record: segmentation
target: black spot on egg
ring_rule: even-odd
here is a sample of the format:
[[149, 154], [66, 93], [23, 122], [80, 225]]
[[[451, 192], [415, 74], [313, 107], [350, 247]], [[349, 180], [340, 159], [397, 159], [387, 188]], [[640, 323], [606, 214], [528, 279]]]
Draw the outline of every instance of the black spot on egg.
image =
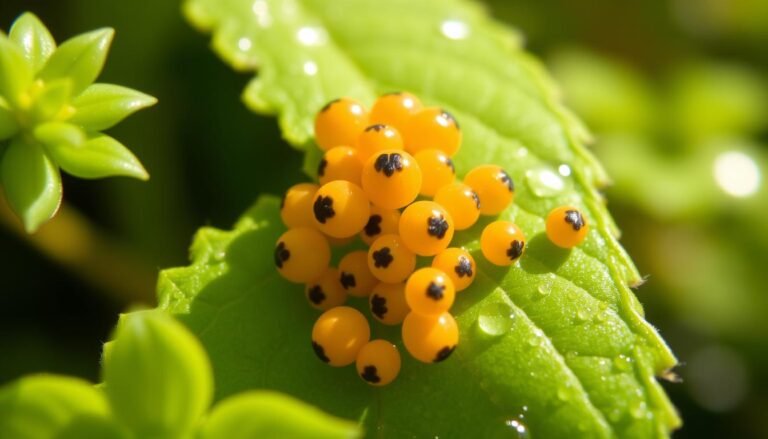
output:
[[388, 311], [386, 298], [380, 296], [374, 293], [371, 298], [371, 310], [374, 315], [383, 320], [385, 315]]
[[330, 359], [325, 355], [324, 348], [318, 343], [313, 340], [312, 343], [312, 347], [315, 353], [320, 360], [326, 363], [330, 363]]
[[457, 129], [460, 129], [460, 125], [452, 114], [445, 110], [441, 110], [441, 116], [446, 119], [450, 122], [454, 124]]
[[500, 181], [506, 185], [509, 191], [510, 192], [514, 192], [514, 184], [512, 179], [506, 171], [502, 170], [499, 177]]
[[322, 289], [321, 285], [314, 285], [309, 289], [308, 293], [308, 297], [310, 301], [316, 305], [320, 305], [326, 298], [326, 296]]
[[364, 232], [368, 237], [372, 237], [381, 233], [382, 231], [380, 225], [382, 221], [382, 217], [379, 215], [371, 215], [367, 223], [364, 228]]
[[374, 266], [377, 268], [387, 268], [392, 262], [394, 258], [391, 253], [391, 249], [388, 247], [384, 247], [378, 250], [377, 250], [372, 253], [372, 257], [374, 261]]
[[365, 129], [366, 132], [374, 131], [376, 132], [380, 132], [386, 129], [386, 125], [382, 124], [373, 124], [375, 125], [371, 125], [366, 128]]
[[567, 210], [565, 213], [565, 219], [564, 217], [565, 222], [570, 224], [574, 231], [579, 231], [585, 224], [582, 214], [577, 210]]
[[435, 237], [439, 239], [444, 239], [445, 235], [449, 228], [449, 224], [447, 220], [441, 215], [432, 216], [427, 219], [427, 233], [431, 236]]
[[274, 260], [275, 264], [278, 268], [282, 268], [284, 263], [290, 258], [290, 251], [286, 248], [285, 243], [281, 241], [277, 245], [274, 251]]
[[471, 263], [469, 259], [464, 256], [460, 256], [458, 265], [455, 266], [454, 270], [459, 278], [465, 277], [473, 277], [473, 271]]
[[481, 205], [480, 203], [480, 199], [477, 193], [473, 190], [472, 190], [470, 194], [471, 198], [474, 200], [476, 208], [479, 210]]
[[327, 160], [326, 159], [322, 159], [319, 164], [318, 166], [318, 170], [317, 171], [318, 177], [320, 177], [324, 176], [326, 168], [328, 164]]
[[335, 216], [335, 212], [333, 208], [333, 202], [332, 197], [319, 195], [315, 201], [313, 207], [314, 216], [320, 224], [325, 224], [328, 219]]
[[445, 164], [450, 168], [452, 173], [455, 174], [455, 166], [453, 160], [450, 158], [446, 157], [445, 160]]
[[430, 282], [426, 290], [426, 295], [432, 299], [436, 301], [442, 300], [444, 296], [445, 285], [439, 285], [434, 282]]
[[517, 259], [522, 255], [525, 245], [524, 241], [517, 240], [513, 240], [511, 243], [509, 248], [506, 253], [509, 258], [513, 261]]
[[340, 282], [342, 286], [345, 290], [352, 288], [356, 286], [356, 280], [354, 274], [343, 272], [341, 272], [340, 278]]
[[381, 380], [377, 373], [377, 367], [372, 365], [368, 365], [364, 367], [363, 372], [360, 376], [366, 381], [372, 383], [379, 383]]
[[402, 155], [397, 153], [391, 153], [389, 154], [380, 154], [374, 163], [374, 169], [378, 172], [382, 172], [387, 177], [391, 177], [396, 171], [401, 172], [404, 167]]
[[441, 349], [437, 354], [433, 362], [437, 363], [446, 360], [454, 351], [456, 347], [455, 345], [451, 347], [447, 346]]

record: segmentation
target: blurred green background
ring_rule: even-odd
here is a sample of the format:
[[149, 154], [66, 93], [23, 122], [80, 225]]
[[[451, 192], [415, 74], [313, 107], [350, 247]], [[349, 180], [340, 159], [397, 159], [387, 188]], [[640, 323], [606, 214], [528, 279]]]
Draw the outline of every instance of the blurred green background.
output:
[[[546, 0], [536, 1], [487, 1], [491, 14], [523, 31], [529, 49], [547, 62], [562, 87], [564, 98], [594, 132], [594, 149], [615, 180], [605, 193], [623, 233], [622, 240], [648, 281], [637, 293], [651, 322], [657, 325], [683, 363], [675, 371], [683, 382], [665, 385], [686, 421], [676, 437], [768, 437], [768, 295], [768, 191], [764, 175], [768, 169], [768, 3], [764, 0], [687, 0], [630, 2]], [[122, 84], [156, 96], [161, 103], [128, 119], [110, 132], [133, 150], [153, 177], [145, 184], [123, 178], [89, 182], [65, 177], [66, 211], [33, 239], [22, 236], [6, 218], [0, 224], [0, 384], [34, 371], [53, 371], [97, 380], [100, 350], [120, 311], [137, 298], [152, 304], [154, 276], [159, 268], [186, 264], [186, 249], [196, 228], [204, 224], [227, 228], [260, 193], [279, 193], [300, 178], [301, 155], [282, 142], [275, 121], [248, 113], [239, 98], [249, 76], [233, 72], [210, 52], [208, 37], [195, 32], [182, 19], [177, 1], [1, 0], [0, 28], [7, 30], [15, 16], [30, 9], [48, 25], [57, 41], [100, 26], [112, 26], [118, 31], [101, 81]]]

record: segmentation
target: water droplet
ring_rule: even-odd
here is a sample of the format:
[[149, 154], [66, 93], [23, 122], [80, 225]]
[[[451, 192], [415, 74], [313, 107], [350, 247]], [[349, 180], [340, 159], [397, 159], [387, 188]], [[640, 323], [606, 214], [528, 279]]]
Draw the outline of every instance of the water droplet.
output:
[[249, 38], [245, 37], [241, 37], [238, 41], [237, 45], [239, 50], [243, 52], [246, 52], [250, 50], [252, 46], [252, 42]]
[[531, 191], [538, 197], [549, 197], [557, 195], [563, 191], [565, 184], [562, 178], [555, 172], [548, 168], [538, 168], [526, 170], [525, 180]]
[[222, 261], [226, 256], [226, 252], [222, 251], [217, 251], [219, 252], [214, 253], [213, 258], [217, 261]]
[[558, 171], [561, 176], [566, 177], [570, 176], [571, 174], [571, 169], [569, 165], [565, 164], [561, 164], [558, 168]]
[[303, 65], [303, 69], [304, 73], [310, 76], [314, 76], [317, 72], [318, 71], [318, 67], [316, 63], [312, 61], [306, 61]]
[[541, 345], [541, 344], [543, 340], [543, 332], [539, 329], [535, 329], [527, 341], [528, 343], [531, 347], [535, 347]]
[[300, 44], [307, 46], [315, 46], [323, 44], [327, 41], [327, 35], [323, 29], [319, 27], [305, 26], [299, 29], [296, 34], [296, 37]]
[[269, 10], [269, 6], [266, 0], [255, 0], [252, 5], [251, 9], [256, 18], [257, 24], [262, 27], [266, 27], [270, 26], [272, 22], [272, 18]]
[[592, 316], [593, 315], [592, 310], [586, 307], [581, 307], [583, 308], [578, 309], [576, 313], [576, 320], [579, 322], [585, 322], [589, 320]]
[[529, 438], [529, 434], [527, 426], [521, 420], [516, 418], [512, 418], [505, 421], [505, 425], [513, 435], [511, 436], [521, 439], [525, 438], [525, 439]]
[[647, 404], [643, 401], [633, 401], [629, 407], [629, 411], [631, 416], [636, 419], [640, 419], [647, 416]]
[[539, 296], [542, 297], [549, 295], [552, 289], [553, 279], [554, 276], [548, 276], [543, 279], [537, 286], [537, 291]]
[[759, 167], [752, 157], [740, 151], [726, 151], [716, 157], [713, 170], [715, 180], [718, 186], [727, 194], [736, 197], [746, 197], [755, 194], [759, 188], [761, 176]]
[[499, 336], [504, 334], [511, 328], [514, 318], [514, 314], [511, 306], [502, 302], [494, 302], [484, 306], [479, 313], [477, 321], [478, 328], [484, 333], [491, 336]]
[[626, 372], [632, 370], [632, 359], [624, 355], [620, 355], [615, 357], [613, 361], [616, 368], [621, 371]]
[[442, 22], [440, 28], [441, 32], [445, 37], [450, 39], [455, 40], [465, 39], [469, 34], [470, 29], [467, 24], [461, 21], [455, 20], [447, 20]]
[[571, 391], [569, 387], [565, 386], [562, 386], [558, 388], [557, 393], [557, 397], [560, 401], [565, 402], [569, 400], [571, 396]]

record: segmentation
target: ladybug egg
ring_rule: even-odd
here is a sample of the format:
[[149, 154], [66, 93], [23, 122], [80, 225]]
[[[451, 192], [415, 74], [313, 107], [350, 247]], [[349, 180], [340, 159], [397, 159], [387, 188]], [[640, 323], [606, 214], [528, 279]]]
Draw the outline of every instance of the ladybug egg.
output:
[[507, 221], [495, 221], [486, 226], [481, 235], [481, 250], [486, 259], [495, 265], [504, 266], [509, 266], [516, 262], [524, 253], [526, 242], [525, 236], [519, 228], [514, 223]]
[[411, 275], [406, 283], [405, 292], [406, 300], [412, 312], [424, 315], [437, 316], [449, 310], [453, 303], [455, 296], [455, 291], [452, 280], [442, 271], [431, 267], [419, 269]]
[[299, 283], [313, 282], [321, 276], [328, 268], [330, 261], [330, 247], [325, 237], [318, 230], [311, 228], [302, 227], [288, 230], [278, 240], [274, 250], [274, 261], [279, 273], [286, 279], [292, 282]]
[[321, 277], [314, 282], [307, 284], [305, 290], [306, 297], [312, 307], [321, 310], [327, 310], [343, 304], [347, 298], [347, 294], [344, 290], [339, 280], [339, 270], [334, 268], [329, 268]]
[[347, 294], [357, 297], [368, 297], [378, 282], [377, 278], [372, 274], [368, 264], [368, 253], [363, 250], [351, 252], [344, 256], [339, 263], [339, 280], [341, 286]]
[[370, 247], [368, 253], [368, 265], [373, 275], [382, 282], [391, 283], [397, 283], [405, 281], [415, 268], [416, 262], [416, 255], [404, 245], [403, 240], [397, 235], [391, 234], [378, 237]]
[[459, 331], [457, 323], [451, 314], [446, 312], [438, 316], [426, 316], [411, 312], [406, 317], [402, 326], [402, 337], [405, 348], [415, 359], [427, 363], [434, 363], [444, 361], [454, 352], [459, 340]]
[[336, 367], [345, 366], [353, 363], [361, 349], [370, 340], [370, 328], [367, 320], [364, 315], [354, 308], [340, 305], [325, 312], [317, 320], [312, 331], [312, 346], [318, 358], [322, 361]]
[[472, 256], [468, 251], [458, 248], [449, 248], [436, 255], [432, 262], [432, 267], [442, 270], [451, 280], [457, 292], [465, 289], [474, 281], [476, 274], [476, 267], [475, 262]]
[[415, 253], [422, 256], [431, 256], [436, 254], [448, 247], [453, 237], [454, 231], [452, 216], [440, 204], [430, 201], [418, 201], [408, 206], [402, 213], [399, 225], [399, 232], [406, 246]]
[[453, 182], [455, 178], [455, 168], [453, 162], [449, 156], [440, 150], [436, 149], [428, 149], [420, 151], [414, 155], [414, 157], [422, 172], [422, 184], [420, 194], [427, 196], [433, 196], [437, 193], [439, 189]]
[[562, 248], [571, 248], [581, 243], [585, 238], [589, 229], [586, 219], [580, 210], [574, 207], [568, 206], [562, 206], [551, 211], [548, 216], [546, 222], [546, 233], [551, 242]]
[[337, 146], [326, 151], [318, 167], [318, 179], [321, 185], [337, 180], [344, 180], [359, 185], [362, 171], [362, 164], [356, 149], [346, 146]]
[[341, 180], [337, 180], [324, 185], [317, 191], [313, 205], [313, 214], [316, 227], [324, 233], [335, 238], [343, 238], [350, 237], [360, 232], [367, 222], [370, 215], [370, 205], [364, 191], [356, 184]]
[[514, 198], [514, 185], [510, 175], [500, 167], [495, 165], [482, 165], [473, 169], [465, 176], [464, 183], [472, 188], [478, 196], [480, 201], [480, 213], [484, 215], [497, 215], [507, 208], [512, 202]]
[[370, 116], [370, 124], [383, 124], [391, 126], [402, 132], [410, 117], [422, 108], [422, 104], [417, 97], [409, 93], [403, 92], [397, 93], [390, 93], [380, 96], [376, 101], [371, 109]]
[[372, 156], [363, 167], [362, 178], [362, 187], [374, 205], [384, 209], [398, 209], [411, 203], [417, 197], [421, 187], [422, 177], [421, 170], [411, 155], [401, 150], [385, 150]]
[[361, 348], [356, 360], [356, 368], [359, 376], [369, 384], [375, 386], [383, 386], [389, 384], [396, 378], [399, 373], [401, 365], [401, 357], [395, 345], [385, 340], [378, 339], [371, 341]]
[[360, 103], [348, 98], [340, 98], [332, 101], [325, 105], [317, 114], [314, 125], [316, 142], [321, 149], [325, 151], [337, 146], [346, 145], [354, 145], [360, 132], [367, 126], [368, 115], [364, 108]]
[[314, 201], [314, 196], [319, 188], [318, 185], [310, 183], [300, 183], [289, 188], [282, 199], [280, 211], [281, 218], [286, 227], [290, 228], [305, 227], [310, 227], [314, 228], [315, 224], [312, 217], [312, 205]]
[[403, 131], [403, 136], [406, 150], [413, 154], [426, 149], [440, 149], [449, 156], [453, 156], [460, 148], [462, 135], [458, 124], [453, 116], [443, 109], [436, 107], [427, 107], [417, 112], [410, 118]]
[[374, 288], [369, 300], [369, 304], [371, 312], [375, 319], [386, 325], [394, 325], [401, 324], [403, 320], [410, 310], [405, 297], [405, 283], [392, 284], [388, 283], [378, 283]]

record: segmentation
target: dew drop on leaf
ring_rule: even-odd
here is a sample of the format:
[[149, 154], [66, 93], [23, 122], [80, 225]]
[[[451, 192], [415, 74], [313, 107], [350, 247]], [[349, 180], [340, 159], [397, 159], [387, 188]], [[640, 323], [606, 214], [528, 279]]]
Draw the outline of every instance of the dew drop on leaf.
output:
[[631, 358], [624, 355], [620, 355], [615, 357], [613, 361], [616, 368], [621, 371], [626, 372], [632, 370]]
[[502, 302], [496, 302], [485, 305], [481, 310], [477, 319], [477, 325], [481, 332], [490, 336], [501, 336], [510, 330], [514, 319], [514, 314], [510, 305]]
[[565, 189], [565, 184], [560, 175], [547, 167], [541, 167], [530, 169], [525, 173], [525, 180], [527, 185], [534, 195], [541, 198], [548, 197], [552, 197], [560, 194]]
[[530, 437], [528, 429], [526, 425], [519, 419], [513, 418], [504, 422], [510, 434], [509, 437], [517, 438], [522, 439], [526, 439]]

